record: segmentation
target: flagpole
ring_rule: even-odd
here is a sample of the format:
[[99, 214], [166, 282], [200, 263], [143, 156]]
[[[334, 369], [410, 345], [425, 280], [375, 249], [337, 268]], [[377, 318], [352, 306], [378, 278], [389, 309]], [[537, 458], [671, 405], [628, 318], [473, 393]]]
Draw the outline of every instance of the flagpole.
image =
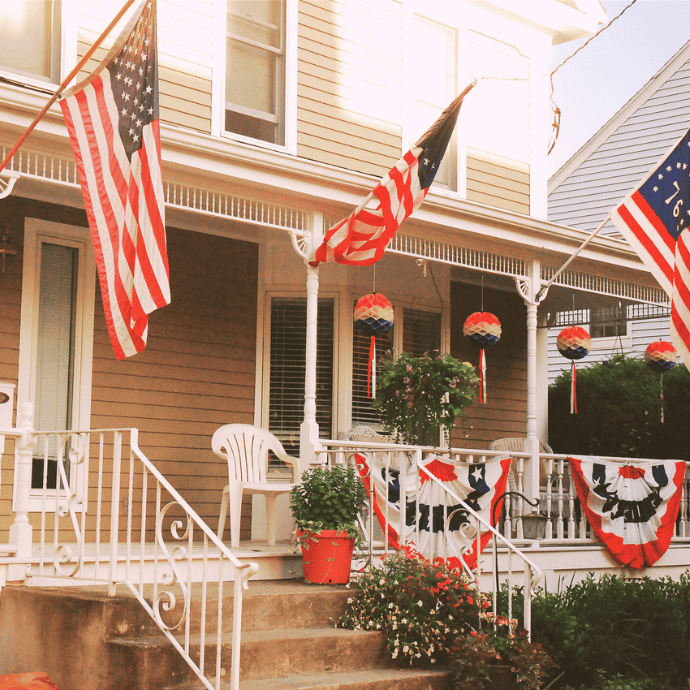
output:
[[592, 232], [580, 246], [561, 267], [539, 290], [536, 295], [535, 300], [538, 304], [542, 295], [565, 270], [570, 264], [588, 245], [605, 225], [610, 220], [611, 214], [609, 213], [596, 229]]
[[125, 4], [122, 8], [78, 63], [61, 83], [56, 91], [36, 117], [26, 130], [0, 165], [0, 173], [4, 169], [8, 162], [24, 142], [28, 136], [38, 123], [76, 75], [127, 11], [137, 0], [127, 0]]

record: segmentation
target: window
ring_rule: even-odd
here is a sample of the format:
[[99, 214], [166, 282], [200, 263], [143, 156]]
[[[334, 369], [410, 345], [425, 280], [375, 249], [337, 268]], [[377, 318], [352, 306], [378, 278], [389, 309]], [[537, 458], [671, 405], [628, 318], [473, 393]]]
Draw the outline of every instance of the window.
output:
[[[95, 262], [88, 229], [27, 218], [25, 228], [20, 337], [20, 362], [17, 393], [18, 403], [29, 402], [34, 404], [36, 430], [56, 431], [90, 428], [91, 380], [93, 337], [93, 311], [95, 296]], [[47, 449], [43, 440], [35, 450], [32, 471], [32, 488], [42, 494], [42, 489], [53, 490], [56, 486], [58, 449], [51, 435]], [[40, 499], [30, 505], [31, 510], [40, 510]], [[79, 478], [73, 470], [71, 479], [80, 487]]]
[[0, 3], [0, 65], [2, 69], [26, 76], [37, 77], [55, 82], [59, 81], [60, 33], [61, 0], [13, 0]]
[[[306, 370], [306, 330], [307, 298], [274, 297], [271, 302], [270, 386], [269, 395], [269, 430], [280, 439], [288, 453], [295, 456], [299, 456], [300, 427], [304, 418], [304, 390]], [[321, 438], [331, 438], [333, 426], [333, 414], [334, 302], [333, 298], [320, 298], [318, 302], [316, 397], [316, 417]]]
[[[419, 139], [457, 95], [457, 33], [453, 29], [416, 16], [413, 21], [416, 46], [424, 46], [424, 58], [411, 60], [410, 82], [413, 96], [411, 107], [410, 132], [411, 139], [410, 144]], [[433, 184], [453, 190], [457, 190], [457, 156], [456, 135], [451, 140]]]
[[[373, 400], [369, 397], [368, 384], [368, 367], [371, 336], [355, 328], [353, 333], [352, 408], [352, 427], [359, 425], [376, 425], [380, 424], [379, 412], [372, 407]], [[377, 369], [381, 370], [378, 362], [385, 358], [387, 352], [393, 349], [393, 327], [386, 332], [377, 335], [375, 340]]]
[[[77, 288], [78, 250], [74, 247], [43, 242], [41, 248], [40, 280], [38, 314], [35, 407], [35, 429], [40, 430], [68, 430], [72, 424], [74, 361], [75, 342], [74, 337]], [[55, 488], [57, 472], [57, 447], [45, 449], [42, 441], [36, 449], [32, 469], [32, 489], [41, 489], [44, 485], [44, 479], [47, 488]]]
[[225, 130], [277, 145], [285, 145], [286, 23], [286, 0], [228, 0], [227, 11], [225, 108]]
[[403, 325], [403, 351], [417, 357], [441, 348], [441, 313], [409, 309], [404, 309], [403, 314], [404, 318]]
[[[353, 335], [352, 403], [351, 427], [361, 424], [372, 426], [380, 425], [379, 412], [374, 409], [367, 388], [370, 336], [355, 328]], [[403, 330], [403, 351], [417, 357], [434, 350], [440, 350], [441, 342], [441, 314], [437, 313], [405, 308], [403, 312], [402, 326]], [[376, 336], [376, 359], [379, 363], [394, 346], [394, 327], [387, 332]]]
[[627, 336], [627, 320], [625, 308], [621, 306], [614, 307], [594, 308], [590, 310], [590, 334], [591, 338], [599, 338]]

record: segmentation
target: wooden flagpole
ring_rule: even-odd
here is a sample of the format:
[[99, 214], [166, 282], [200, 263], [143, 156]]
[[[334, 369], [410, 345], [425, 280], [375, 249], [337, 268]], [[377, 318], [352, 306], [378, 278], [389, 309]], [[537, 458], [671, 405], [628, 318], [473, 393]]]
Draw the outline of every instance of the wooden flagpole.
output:
[[36, 117], [26, 130], [0, 165], [0, 173], [3, 170], [9, 161], [50, 108], [55, 102], [84, 65], [123, 16], [136, 0], [127, 0], [125, 4], [122, 8], [78, 63], [61, 83], [56, 91]]
[[592, 232], [580, 246], [569, 258], [555, 274], [543, 285], [541, 287], [537, 293], [535, 300], [538, 303], [542, 295], [565, 270], [569, 265], [588, 245], [610, 219], [611, 215], [610, 212], [596, 229]]

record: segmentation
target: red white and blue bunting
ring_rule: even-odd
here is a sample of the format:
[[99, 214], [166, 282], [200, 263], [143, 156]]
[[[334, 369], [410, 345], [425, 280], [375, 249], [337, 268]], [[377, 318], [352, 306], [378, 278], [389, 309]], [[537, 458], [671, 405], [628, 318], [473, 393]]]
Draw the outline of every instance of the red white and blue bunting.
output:
[[[447, 487], [491, 525], [494, 512], [496, 503], [505, 491], [510, 467], [510, 457], [495, 457], [484, 463], [455, 465], [433, 458], [425, 462], [424, 466], [443, 486], [430, 479], [425, 472], [407, 464], [407, 454], [399, 453], [397, 465], [406, 465], [406, 512], [404, 532], [401, 539], [399, 532], [401, 512], [400, 503], [400, 468], [385, 466], [386, 454], [370, 453], [365, 454], [357, 453], [355, 457], [362, 479], [370, 493], [373, 479], [374, 495], [373, 508], [381, 528], [387, 535], [389, 543], [397, 549], [402, 544], [414, 543], [417, 550], [430, 560], [440, 556], [446, 558], [451, 567], [462, 568], [461, 556], [467, 568], [474, 568], [477, 560], [477, 542], [476, 519], [460, 504], [455, 505], [454, 499], [442, 488]], [[480, 522], [479, 529], [479, 553], [483, 550], [492, 535]], [[444, 535], [447, 521], [448, 542]]]
[[633, 466], [596, 459], [580, 459], [570, 457], [573, 478], [579, 499], [588, 521], [594, 532], [604, 543], [612, 557], [620, 564], [639, 569], [653, 565], [667, 550], [672, 536], [679, 509], [686, 466], [684, 461], [635, 462]]

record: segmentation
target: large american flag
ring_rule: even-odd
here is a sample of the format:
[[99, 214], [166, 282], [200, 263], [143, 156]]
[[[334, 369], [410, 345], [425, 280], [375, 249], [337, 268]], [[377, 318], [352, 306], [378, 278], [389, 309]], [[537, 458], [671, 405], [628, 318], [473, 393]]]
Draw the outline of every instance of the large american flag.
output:
[[671, 149], [635, 190], [630, 193], [611, 213], [612, 220], [656, 278], [672, 300], [670, 329], [673, 342], [686, 365], [690, 365], [690, 228], [690, 130]]
[[[322, 243], [309, 256], [310, 265], [316, 267], [322, 262], [333, 262], [349, 265], [371, 265], [380, 259], [400, 224], [421, 205], [434, 179], [456, 124], [462, 100], [476, 82], [472, 82], [446, 109], [432, 126], [383, 178], [364, 202], [347, 217], [331, 228], [326, 234]], [[372, 197], [378, 197], [378, 206], [374, 209], [365, 208]]]
[[136, 11], [108, 54], [93, 74], [66, 93], [60, 103], [69, 133], [76, 161], [95, 252], [107, 326], [117, 359], [123, 359], [145, 349], [148, 330], [148, 314], [170, 302], [169, 274], [166, 244], [160, 142], [156, 34], [156, 0], [144, 0]]

